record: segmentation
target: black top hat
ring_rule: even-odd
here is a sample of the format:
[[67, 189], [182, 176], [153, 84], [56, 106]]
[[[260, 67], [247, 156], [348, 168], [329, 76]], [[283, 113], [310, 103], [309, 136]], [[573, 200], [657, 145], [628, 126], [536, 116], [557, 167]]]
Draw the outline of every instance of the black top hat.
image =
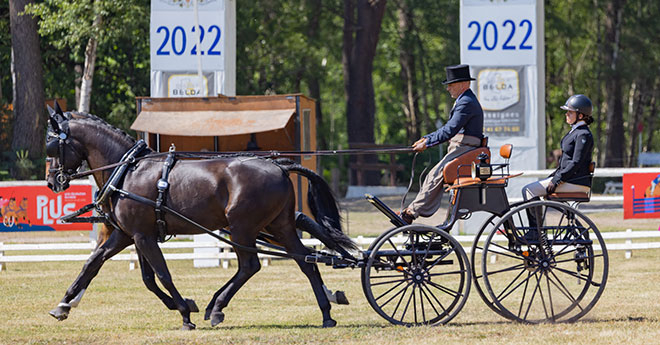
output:
[[446, 67], [446, 80], [442, 84], [449, 84], [457, 82], [476, 80], [473, 78], [471, 78], [470, 73], [469, 66], [464, 64], [460, 64], [462, 65], [458, 65], [450, 66]]

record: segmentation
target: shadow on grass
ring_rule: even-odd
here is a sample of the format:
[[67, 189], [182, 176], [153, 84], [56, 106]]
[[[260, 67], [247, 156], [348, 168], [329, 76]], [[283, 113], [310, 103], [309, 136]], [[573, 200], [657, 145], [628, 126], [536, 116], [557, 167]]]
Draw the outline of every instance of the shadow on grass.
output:
[[[325, 329], [320, 325], [296, 325], [274, 324], [267, 324], [265, 325], [254, 325], [232, 326], [218, 326], [214, 327], [208, 326], [198, 326], [196, 330], [203, 331], [230, 330], [266, 329], [280, 330], [299, 329]], [[370, 323], [365, 323], [363, 324], [348, 324], [344, 325], [340, 324], [332, 328], [327, 328], [330, 330], [334, 328], [342, 329], [367, 327], [370, 328], [378, 328], [382, 329], [392, 327], [398, 327], [393, 325]]]

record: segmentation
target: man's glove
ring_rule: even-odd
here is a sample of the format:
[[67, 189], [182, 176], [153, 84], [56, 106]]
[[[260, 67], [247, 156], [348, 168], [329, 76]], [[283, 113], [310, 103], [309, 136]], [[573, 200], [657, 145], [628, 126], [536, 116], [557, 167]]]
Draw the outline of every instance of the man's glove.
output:
[[546, 190], [548, 195], [554, 193], [558, 185], [558, 182], [556, 185], [555, 183], [551, 181], [547, 187]]

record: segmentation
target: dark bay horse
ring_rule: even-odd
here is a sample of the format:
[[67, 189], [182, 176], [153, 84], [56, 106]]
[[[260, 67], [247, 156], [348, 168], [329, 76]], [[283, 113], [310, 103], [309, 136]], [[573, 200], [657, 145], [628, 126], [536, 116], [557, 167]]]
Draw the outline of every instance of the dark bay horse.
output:
[[[292, 162], [276, 162], [253, 156], [239, 156], [226, 158], [177, 161], [169, 175], [170, 186], [164, 204], [209, 229], [225, 228], [230, 231], [232, 241], [241, 246], [255, 248], [257, 237], [262, 230], [267, 233], [289, 253], [305, 255], [310, 252], [297, 237], [295, 217], [295, 198], [288, 172], [295, 172], [308, 178], [310, 207], [316, 220], [325, 233], [323, 242], [330, 247], [353, 250], [355, 245], [341, 230], [338, 207], [327, 183], [312, 171]], [[195, 324], [190, 321], [190, 313], [198, 310], [193, 301], [182, 297], [175, 287], [159, 246], [155, 212], [152, 207], [120, 196], [115, 193], [103, 207], [118, 226], [119, 231], [112, 231], [105, 242], [94, 251], [59, 304], [50, 314], [59, 320], [66, 319], [72, 306], [77, 305], [84, 291], [106, 261], [131, 244], [136, 246], [145, 283], [163, 302], [168, 308], [179, 310], [183, 319], [183, 329], [195, 329]], [[47, 185], [55, 192], [60, 192], [69, 187], [69, 176], [86, 161], [91, 170], [121, 161], [122, 156], [136, 143], [134, 139], [95, 116], [81, 113], [68, 113], [66, 117], [57, 106], [50, 114], [51, 129], [57, 137], [49, 140], [47, 151], [51, 161]], [[213, 327], [224, 320], [223, 310], [240, 287], [261, 268], [256, 252], [235, 248], [239, 263], [237, 273], [216, 292], [206, 308], [205, 319], [210, 319]], [[164, 157], [140, 159], [127, 172], [119, 188], [154, 201], [158, 194], [156, 184], [161, 176]], [[317, 265], [305, 262], [299, 255], [295, 260], [309, 280], [322, 313], [324, 328], [337, 325], [330, 315], [330, 305]], [[197, 234], [203, 232], [189, 223], [166, 213], [167, 234]], [[111, 170], [94, 172], [96, 183], [102, 187], [110, 177]], [[162, 292], [155, 283], [154, 272], [169, 294]]]

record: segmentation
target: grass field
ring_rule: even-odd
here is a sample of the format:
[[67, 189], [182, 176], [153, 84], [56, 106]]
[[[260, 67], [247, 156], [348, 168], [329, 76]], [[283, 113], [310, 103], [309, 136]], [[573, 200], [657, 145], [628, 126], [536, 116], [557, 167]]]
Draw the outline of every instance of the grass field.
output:
[[[395, 327], [380, 318], [369, 306], [362, 292], [359, 269], [334, 270], [322, 265], [321, 272], [327, 286], [334, 290], [345, 290], [351, 303], [347, 306], [333, 306], [332, 315], [339, 325], [332, 329], [320, 329], [322, 319], [308, 281], [292, 261], [274, 261], [272, 265], [264, 268], [243, 287], [225, 310], [226, 321], [213, 329], [200, 313], [192, 315], [198, 327], [194, 332], [180, 331], [181, 319], [177, 312], [167, 310], [154, 295], [143, 286], [139, 270], [129, 271], [127, 262], [108, 262], [90, 286], [79, 307], [72, 310], [68, 320], [58, 322], [47, 313], [55, 307], [82, 267], [81, 262], [11, 264], [0, 276], [0, 344], [199, 344], [218, 343], [241, 344], [247, 343], [266, 344], [278, 343], [295, 344], [442, 344], [455, 343], [478, 344], [487, 343], [510, 344], [652, 344], [660, 341], [660, 250], [634, 251], [633, 259], [625, 260], [623, 252], [610, 252], [610, 274], [605, 292], [593, 310], [578, 322], [571, 324], [524, 325], [507, 321], [490, 310], [480, 299], [474, 288], [463, 311], [448, 325], [436, 327]], [[194, 269], [191, 261], [170, 261], [169, 265], [177, 287], [184, 297], [194, 298], [203, 310], [210, 298], [234, 273], [235, 265], [226, 271], [220, 268]], [[350, 209], [348, 219], [351, 235], [376, 235], [391, 225], [364, 200], [343, 203]], [[657, 228], [658, 220], [623, 221], [620, 213], [612, 211], [590, 215], [601, 229], [607, 231], [627, 229], [649, 230]], [[0, 241], [15, 242], [48, 241], [86, 240], [87, 232], [70, 232], [53, 234], [0, 234]], [[439, 224], [442, 217], [430, 220], [429, 224]], [[396, 208], [396, 201], [390, 199], [387, 203]]]

